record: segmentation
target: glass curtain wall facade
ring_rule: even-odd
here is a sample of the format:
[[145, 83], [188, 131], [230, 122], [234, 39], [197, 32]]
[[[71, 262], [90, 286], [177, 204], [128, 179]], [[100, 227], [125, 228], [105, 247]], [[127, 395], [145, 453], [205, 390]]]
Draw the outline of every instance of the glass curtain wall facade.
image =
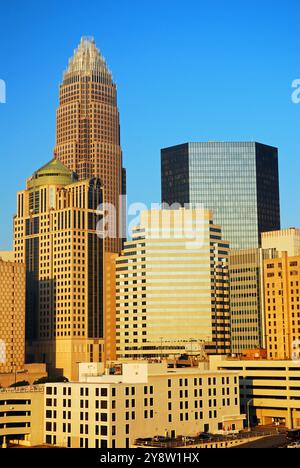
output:
[[162, 202], [171, 205], [175, 203], [188, 204], [193, 208], [202, 203], [206, 209], [213, 209], [214, 221], [221, 226], [224, 237], [229, 240], [231, 249], [259, 248], [261, 241], [261, 232], [280, 229], [279, 175], [278, 174], [278, 150], [272, 147], [253, 142], [209, 142], [207, 143], [191, 143], [163, 149], [161, 153], [162, 179]]

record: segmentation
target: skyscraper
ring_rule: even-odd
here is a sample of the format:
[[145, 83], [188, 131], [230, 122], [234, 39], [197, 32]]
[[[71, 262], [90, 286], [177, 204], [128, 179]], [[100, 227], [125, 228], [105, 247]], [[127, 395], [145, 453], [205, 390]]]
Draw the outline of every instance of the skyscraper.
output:
[[224, 354], [230, 353], [229, 279], [228, 274], [228, 242], [223, 240], [220, 227], [213, 224], [211, 211], [207, 210], [155, 210], [141, 212], [141, 224], [134, 229], [133, 239], [125, 244], [124, 250], [116, 262], [116, 353], [118, 358], [157, 358], [187, 353], [196, 355], [201, 354], [203, 346], [209, 353]]
[[104, 188], [105, 202], [113, 205], [116, 210], [116, 216], [111, 216], [110, 222], [116, 233], [116, 238], [106, 239], [105, 250], [112, 252], [120, 252], [122, 243], [122, 236], [118, 235], [123, 223], [124, 214], [120, 205], [120, 195], [126, 194], [126, 174], [122, 166], [122, 153], [120, 143], [120, 133], [119, 114], [117, 104], [117, 89], [110, 71], [105, 61], [92, 38], [82, 38], [79, 46], [70, 60], [68, 67], [64, 74], [60, 90], [59, 107], [57, 111], [57, 133], [55, 151], [55, 156], [67, 167], [78, 174], [80, 180], [96, 177], [100, 178]]
[[215, 223], [221, 225], [224, 237], [228, 240], [232, 249], [241, 249], [256, 248], [261, 245], [261, 233], [280, 229], [279, 177], [278, 172], [278, 152], [276, 148], [253, 142], [204, 142], [202, 143], [189, 143], [164, 149], [161, 152], [162, 182], [162, 202], [170, 204], [176, 203], [196, 205], [203, 204], [205, 208], [212, 209]]
[[97, 223], [102, 217], [97, 208], [102, 201], [102, 191], [101, 180], [94, 178], [79, 182], [75, 173], [66, 168], [60, 161], [54, 159], [34, 173], [27, 181], [26, 190], [20, 191], [17, 196], [17, 213], [14, 219], [14, 244], [15, 262], [26, 264], [26, 342], [27, 358], [29, 362], [44, 362], [48, 364], [50, 373], [60, 370], [68, 379], [75, 379], [77, 375], [77, 362], [103, 361], [104, 331], [103, 292], [103, 240], [97, 236]]

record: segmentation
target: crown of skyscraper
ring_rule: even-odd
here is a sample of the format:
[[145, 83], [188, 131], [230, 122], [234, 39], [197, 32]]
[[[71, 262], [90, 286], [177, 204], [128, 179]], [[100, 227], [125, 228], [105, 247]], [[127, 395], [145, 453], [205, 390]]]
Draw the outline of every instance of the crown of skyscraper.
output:
[[113, 79], [112, 74], [108, 67], [104, 58], [99, 50], [96, 46], [94, 38], [90, 37], [82, 37], [80, 43], [78, 47], [74, 52], [73, 57], [69, 59], [68, 67], [64, 74], [64, 80], [68, 79], [70, 76], [94, 73], [100, 77], [107, 79], [112, 82]]

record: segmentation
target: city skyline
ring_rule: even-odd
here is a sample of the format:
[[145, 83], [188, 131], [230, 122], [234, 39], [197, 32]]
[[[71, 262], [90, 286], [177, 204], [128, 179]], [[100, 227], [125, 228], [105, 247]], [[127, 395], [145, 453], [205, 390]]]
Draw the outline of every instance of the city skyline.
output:
[[[94, 448], [102, 450], [99, 461], [134, 463], [145, 458], [111, 455], [110, 450], [140, 448], [156, 463], [182, 461], [199, 462], [199, 448], [300, 448], [300, 300], [300, 216], [294, 207], [300, 194], [299, 125], [300, 93], [298, 2], [251, 1], [147, 0], [87, 0], [22, 1], [12, 0], [2, 7], [5, 20], [0, 33], [0, 109], [2, 190], [6, 197], [0, 200], [0, 281], [0, 448]], [[194, 460], [185, 451], [192, 448]]]
[[[281, 181], [282, 227], [297, 226], [300, 222], [292, 207], [292, 201], [297, 197], [298, 185], [295, 178], [297, 173], [299, 144], [297, 138], [299, 106], [292, 103], [292, 83], [297, 77], [297, 39], [299, 34], [289, 7], [273, 5], [273, 25], [268, 25], [269, 41], [264, 41], [268, 5], [259, 6], [260, 15], [256, 22], [256, 34], [248, 27], [241, 29], [246, 12], [250, 21], [256, 10], [256, 4], [247, 9], [240, 8], [232, 1], [225, 11], [220, 1], [214, 8], [191, 1], [191, 8], [198, 22], [177, 2], [172, 2], [172, 8], [169, 12], [169, 1], [160, 6], [160, 20], [153, 23], [153, 28], [141, 28], [153, 18], [156, 10], [148, 5], [136, 10], [131, 21], [139, 19], [135, 33], [125, 34], [118, 18], [115, 25], [105, 24], [100, 31], [95, 20], [100, 13], [98, 5], [92, 2], [95, 19], [84, 11], [82, 2], [77, 2], [71, 14], [73, 21], [57, 48], [57, 30], [54, 24], [56, 4], [48, 11], [50, 5], [42, 7], [42, 13], [48, 12], [49, 23], [42, 34], [34, 25], [20, 47], [20, 32], [4, 45], [0, 54], [3, 65], [0, 78], [5, 80], [7, 89], [7, 103], [0, 106], [0, 122], [5, 136], [1, 141], [2, 151], [7, 156], [3, 162], [5, 172], [10, 158], [18, 158], [14, 181], [3, 180], [3, 185], [9, 195], [7, 203], [0, 205], [1, 220], [3, 225], [0, 236], [1, 249], [11, 248], [12, 218], [14, 211], [12, 199], [24, 178], [51, 158], [55, 137], [55, 109], [58, 103], [58, 87], [67, 57], [71, 55], [81, 36], [87, 33], [93, 34], [97, 43], [107, 60], [118, 85], [121, 120], [121, 139], [125, 164], [128, 170], [129, 201], [154, 202], [160, 202], [159, 152], [161, 148], [189, 141], [229, 140], [234, 141], [256, 140], [278, 147], [281, 155], [280, 167]], [[161, 30], [160, 25], [168, 11], [176, 28], [183, 13], [186, 39], [179, 42], [176, 34], [171, 31], [169, 36]], [[125, 12], [119, 2], [116, 6], [102, 6], [104, 17], [121, 10], [129, 19], [133, 6]], [[25, 82], [18, 81], [12, 54], [21, 59]], [[206, 27], [200, 13], [205, 13], [209, 20], [216, 17], [216, 26], [211, 20]], [[235, 29], [235, 34], [221, 20], [221, 12]], [[20, 24], [20, 15], [25, 12], [21, 7], [15, 18], [16, 24]], [[24, 60], [25, 49], [32, 51], [29, 60]], [[282, 25], [280, 42], [275, 29]], [[12, 13], [12, 7], [6, 6], [8, 18]], [[140, 32], [141, 44], [134, 40]], [[143, 15], [146, 9], [150, 16], [146, 20]], [[12, 137], [13, 127], [19, 138]], [[225, 41], [223, 47], [219, 46], [221, 37]], [[58, 19], [58, 32], [63, 24]], [[293, 1], [295, 13], [299, 6]], [[6, 34], [5, 25], [0, 34]], [[37, 49], [37, 36], [41, 45]], [[62, 2], [62, 12], [67, 4]], [[37, 53], [44, 47], [44, 54]], [[276, 55], [275, 50], [285, 52]], [[270, 61], [265, 63], [266, 53]], [[178, 56], [182, 65], [178, 68]], [[237, 36], [241, 44], [236, 45]], [[120, 34], [125, 37], [120, 42]], [[35, 127], [36, 132], [28, 131]], [[162, 47], [157, 46], [160, 39]], [[176, 40], [174, 45], [170, 38]]]

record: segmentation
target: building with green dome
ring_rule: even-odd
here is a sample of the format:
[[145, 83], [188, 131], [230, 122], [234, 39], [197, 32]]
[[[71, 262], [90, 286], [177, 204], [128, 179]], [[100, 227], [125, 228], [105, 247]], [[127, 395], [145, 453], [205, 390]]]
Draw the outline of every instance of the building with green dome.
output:
[[100, 179], [96, 178], [79, 181], [77, 175], [66, 167], [58, 159], [53, 159], [34, 173], [27, 181], [26, 188], [17, 194], [17, 211], [14, 221], [14, 250], [15, 262], [26, 264], [26, 348], [27, 362], [47, 362], [49, 374], [61, 374], [70, 379], [77, 379], [78, 362], [99, 362], [103, 361], [104, 342], [103, 269], [103, 240], [97, 228], [102, 216], [99, 207], [103, 201], [103, 189]]

